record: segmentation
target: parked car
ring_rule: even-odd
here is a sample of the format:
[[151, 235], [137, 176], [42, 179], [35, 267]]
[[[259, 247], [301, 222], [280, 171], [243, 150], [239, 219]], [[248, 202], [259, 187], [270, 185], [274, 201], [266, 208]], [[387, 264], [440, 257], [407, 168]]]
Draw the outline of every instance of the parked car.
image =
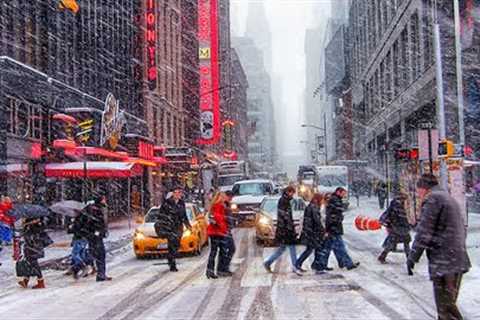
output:
[[[275, 196], [273, 197], [266, 197], [261, 204], [260, 208], [256, 215], [255, 224], [257, 244], [274, 244], [275, 233], [277, 222], [278, 206], [279, 196]], [[302, 230], [304, 210], [305, 210], [307, 204], [301, 197], [295, 197], [292, 201], [292, 211], [296, 233], [299, 238]]]
[[232, 205], [231, 207], [232, 211], [236, 216], [238, 223], [246, 222], [252, 224], [255, 222], [255, 215], [265, 197], [274, 195], [276, 191], [274, 184], [271, 180], [261, 179], [257, 179], [255, 180], [247, 180], [236, 182], [232, 189], [234, 196], [232, 200]]
[[[144, 223], [138, 227], [135, 231], [133, 239], [133, 244], [134, 252], [137, 258], [141, 258], [145, 257], [158, 255], [167, 253], [168, 249], [168, 244], [166, 239], [159, 238], [155, 231], [154, 224], [156, 221], [160, 207], [152, 207], [146, 215]], [[195, 204], [187, 203], [186, 208], [188, 218], [192, 227], [192, 231], [185, 229], [182, 236], [179, 251], [181, 253], [187, 253], [200, 254], [204, 246], [208, 243], [207, 228], [207, 221], [203, 212]]]

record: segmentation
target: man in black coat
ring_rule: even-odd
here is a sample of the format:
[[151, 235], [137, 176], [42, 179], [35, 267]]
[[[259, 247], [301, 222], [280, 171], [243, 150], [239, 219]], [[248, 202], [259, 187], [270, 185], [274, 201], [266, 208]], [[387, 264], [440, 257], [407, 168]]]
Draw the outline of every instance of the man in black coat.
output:
[[456, 303], [460, 288], [462, 277], [471, 267], [466, 248], [466, 228], [460, 207], [455, 199], [447, 192], [441, 189], [435, 176], [430, 174], [424, 174], [417, 183], [417, 192], [423, 200], [420, 219], [412, 248], [407, 261], [408, 271], [410, 275], [415, 265], [419, 260], [425, 250], [429, 264], [429, 272], [433, 285], [435, 300], [439, 319], [463, 319]]
[[158, 220], [155, 224], [155, 228], [158, 235], [167, 239], [168, 243], [168, 254], [167, 258], [171, 273], [179, 271], [176, 266], [176, 258], [183, 232], [183, 226], [191, 230], [191, 226], [187, 216], [185, 202], [182, 200], [183, 196], [183, 189], [180, 187], [176, 187], [172, 190], [171, 197], [165, 200], [160, 209]]
[[347, 191], [340, 186], [331, 197], [328, 203], [326, 211], [326, 228], [327, 238], [319, 257], [318, 268], [319, 273], [327, 269], [328, 260], [331, 252], [333, 250], [339, 266], [341, 268], [347, 268], [348, 271], [356, 268], [361, 264], [358, 262], [354, 263], [347, 252], [345, 244], [342, 237], [344, 233], [343, 224], [343, 220], [344, 218], [343, 213], [345, 209], [342, 199], [346, 196]]
[[108, 234], [108, 227], [106, 219], [106, 196], [99, 196], [94, 199], [94, 203], [89, 205], [85, 209], [85, 215], [87, 220], [84, 224], [88, 230], [87, 235], [88, 245], [95, 262], [97, 271], [96, 282], [110, 281], [113, 279], [106, 275], [106, 252], [104, 242], [104, 238], [106, 238]]
[[275, 235], [275, 240], [279, 245], [276, 251], [264, 262], [264, 266], [268, 273], [272, 273], [271, 266], [273, 262], [280, 258], [287, 248], [289, 248], [293, 272], [301, 276], [302, 274], [300, 270], [296, 266], [296, 248], [295, 246], [297, 238], [293, 219], [291, 202], [295, 193], [295, 187], [289, 186], [284, 191], [278, 203], [277, 223], [277, 227]]

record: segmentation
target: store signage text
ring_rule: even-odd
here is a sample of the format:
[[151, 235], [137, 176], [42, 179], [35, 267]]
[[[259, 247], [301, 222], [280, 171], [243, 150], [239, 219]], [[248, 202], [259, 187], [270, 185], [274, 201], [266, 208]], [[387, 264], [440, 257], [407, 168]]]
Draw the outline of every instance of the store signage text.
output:
[[234, 125], [235, 125], [234, 121], [230, 120], [227, 120], [223, 122], [223, 137], [224, 153], [227, 154], [231, 154], [233, 151], [233, 139]]
[[107, 146], [114, 150], [117, 146], [120, 139], [121, 133], [126, 121], [125, 118], [124, 113], [120, 111], [118, 102], [110, 92], [107, 97], [105, 104], [104, 111], [102, 115], [101, 129], [101, 133], [100, 146]]
[[197, 142], [200, 144], [208, 145], [217, 144], [221, 138], [220, 113], [220, 93], [219, 58], [218, 15], [218, 0], [200, 0], [198, 3], [198, 25], [199, 51], [200, 65], [199, 69], [200, 81], [200, 105], [201, 137]]
[[157, 74], [156, 51], [156, 19], [155, 4], [155, 0], [146, 0], [146, 15], [145, 19], [146, 25], [146, 33], [145, 37], [146, 41], [146, 48], [147, 70], [147, 77], [149, 85], [149, 89], [152, 90], [156, 89], [157, 85]]
[[138, 146], [138, 156], [143, 159], [152, 160], [153, 160], [154, 156], [154, 148], [153, 144], [148, 143], [143, 141], [139, 141]]

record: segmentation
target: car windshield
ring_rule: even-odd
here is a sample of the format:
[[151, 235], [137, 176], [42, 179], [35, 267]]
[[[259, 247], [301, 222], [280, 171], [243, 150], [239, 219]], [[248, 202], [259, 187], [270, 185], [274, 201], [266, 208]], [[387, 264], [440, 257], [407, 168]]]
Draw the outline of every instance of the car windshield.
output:
[[261, 209], [273, 217], [277, 217], [278, 199], [267, 199], [265, 200], [264, 200], [261, 206]]
[[241, 183], [243, 184], [238, 184], [234, 185], [233, 190], [234, 195], [240, 196], [243, 195], [264, 195], [272, 193], [273, 190], [271, 185], [267, 183]]
[[332, 187], [345, 186], [346, 184], [346, 176], [338, 175], [324, 175], [319, 177], [319, 185], [328, 187]]
[[218, 179], [218, 185], [221, 186], [229, 186], [233, 185], [238, 181], [242, 180], [242, 176], [220, 176]]
[[[150, 210], [145, 217], [145, 223], [152, 223], [156, 222], [159, 218], [160, 209], [159, 208], [155, 208]], [[188, 220], [191, 222], [194, 220], [194, 215], [193, 208], [189, 206], [186, 207], [186, 212]]]
[[150, 210], [145, 217], [145, 223], [153, 223], [157, 221], [159, 216], [160, 210], [159, 208], [155, 208]]

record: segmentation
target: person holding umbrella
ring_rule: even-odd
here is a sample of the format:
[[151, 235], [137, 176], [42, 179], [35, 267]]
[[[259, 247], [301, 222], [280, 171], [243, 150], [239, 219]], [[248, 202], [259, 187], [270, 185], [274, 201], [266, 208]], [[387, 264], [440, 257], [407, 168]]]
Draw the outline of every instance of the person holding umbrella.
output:
[[44, 257], [45, 255], [44, 249], [48, 246], [53, 243], [53, 242], [45, 231], [45, 226], [42, 218], [26, 218], [23, 223], [23, 231], [24, 245], [23, 249], [25, 265], [27, 265], [28, 272], [23, 273], [23, 279], [17, 283], [23, 288], [27, 288], [30, 277], [37, 277], [37, 284], [32, 289], [45, 289], [45, 284], [40, 266], [38, 260]]

